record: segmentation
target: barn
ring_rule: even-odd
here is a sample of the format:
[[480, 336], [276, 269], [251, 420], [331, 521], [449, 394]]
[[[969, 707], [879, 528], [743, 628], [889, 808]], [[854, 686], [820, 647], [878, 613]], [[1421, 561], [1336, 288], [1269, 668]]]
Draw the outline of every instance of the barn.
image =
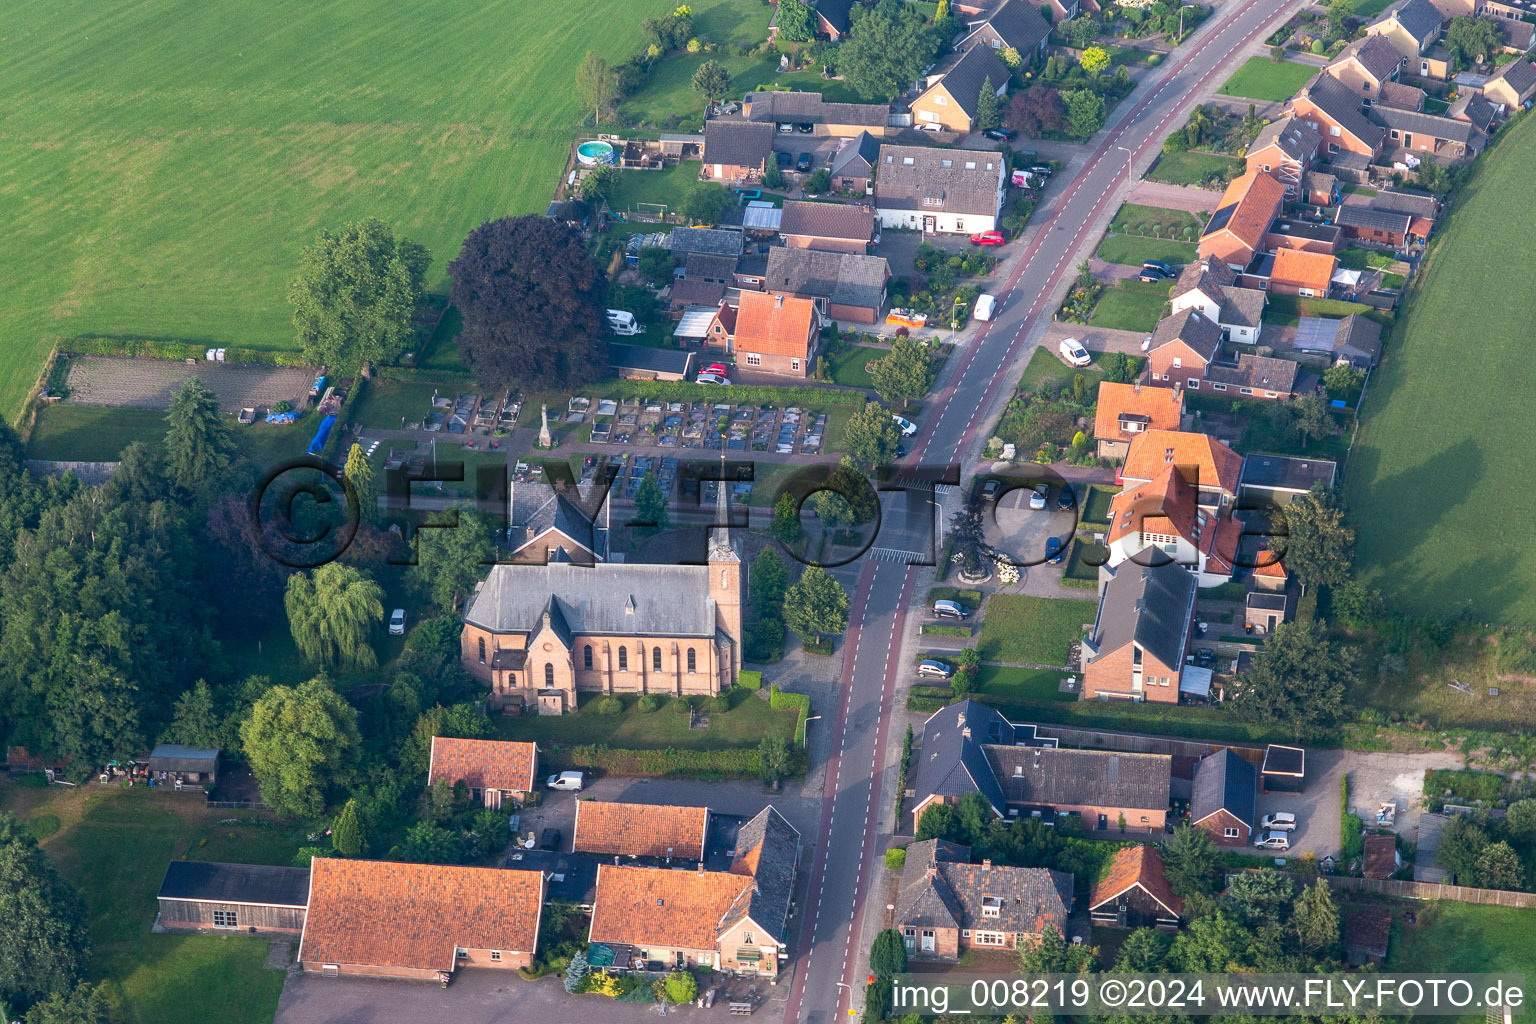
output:
[[236, 931], [258, 934], [300, 934], [305, 924], [310, 872], [303, 868], [175, 860], [169, 864], [158, 895], [159, 910], [157, 924], [162, 930], [223, 932]]
[[1178, 930], [1183, 904], [1168, 884], [1160, 856], [1154, 847], [1139, 845], [1122, 848], [1116, 852], [1104, 877], [1093, 886], [1090, 897], [1090, 918], [1094, 926], [1124, 928], [1155, 927], [1164, 930]]

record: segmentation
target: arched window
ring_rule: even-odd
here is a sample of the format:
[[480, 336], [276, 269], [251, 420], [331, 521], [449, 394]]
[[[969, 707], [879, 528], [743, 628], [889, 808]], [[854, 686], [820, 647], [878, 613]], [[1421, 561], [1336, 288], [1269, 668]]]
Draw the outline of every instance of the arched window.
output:
[[486, 664], [486, 646], [484, 637], [478, 638], [478, 656], [480, 664]]
[[720, 588], [723, 590], [727, 589], [727, 570], [722, 569], [720, 575]]
[[555, 684], [554, 677], [554, 669], [552, 663], [545, 663], [544, 670], [545, 684], [546, 688], [554, 688]]
[[621, 645], [618, 649], [618, 669], [621, 671], [627, 671], [627, 648]]
[[689, 648], [687, 651], [687, 670], [690, 674], [696, 672], [696, 658], [695, 649]]
[[583, 651], [583, 662], [585, 670], [591, 670], [593, 667], [593, 651], [591, 645], [585, 645]]
[[653, 670], [658, 672], [662, 670], [662, 652], [658, 645], [657, 647], [653, 647], [653, 655], [652, 660]]

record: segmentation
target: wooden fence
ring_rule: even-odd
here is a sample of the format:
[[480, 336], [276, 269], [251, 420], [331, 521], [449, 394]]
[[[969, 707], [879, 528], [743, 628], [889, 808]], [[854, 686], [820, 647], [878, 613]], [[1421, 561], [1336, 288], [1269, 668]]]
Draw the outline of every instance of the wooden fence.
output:
[[1536, 893], [1486, 889], [1408, 880], [1378, 879], [1348, 876], [1325, 876], [1331, 889], [1345, 891], [1354, 891], [1405, 899], [1432, 900], [1449, 900], [1462, 903], [1492, 905], [1526, 909], [1536, 907]]

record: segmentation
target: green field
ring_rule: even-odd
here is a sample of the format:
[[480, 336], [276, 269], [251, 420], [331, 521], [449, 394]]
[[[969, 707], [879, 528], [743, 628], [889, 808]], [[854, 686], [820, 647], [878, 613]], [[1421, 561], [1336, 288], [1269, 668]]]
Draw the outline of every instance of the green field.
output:
[[[1536, 490], [1528, 485], [1536, 470], [1527, 411], [1536, 383], [1529, 347], [1531, 332], [1528, 296], [1536, 292], [1536, 205], [1522, 201], [1536, 150], [1536, 128], [1529, 119], [1519, 121], [1483, 161], [1460, 206], [1444, 225], [1436, 250], [1421, 267], [1365, 403], [1363, 427], [1348, 472], [1348, 497], [1358, 525], [1357, 568], [1402, 611], [1449, 617], [1468, 612], [1480, 621], [1536, 623]], [[1468, 330], [1476, 332], [1476, 358], [1467, 358]]]
[[500, 719], [498, 739], [538, 742], [541, 747], [586, 744], [601, 744], [616, 748], [717, 750], [745, 746], [755, 747], [764, 735], [777, 734], [789, 738], [795, 731], [796, 713], [791, 711], [771, 709], [768, 702], [751, 693], [732, 691], [733, 710], [725, 713], [711, 712], [709, 730], [689, 729], [686, 717], [665, 706], [647, 714], [638, 710], [635, 695], [620, 695], [625, 710], [619, 715], [599, 715], [594, 697], [583, 698], [578, 713], [558, 716], [527, 715]]
[[[6, 282], [0, 313], [8, 334], [0, 356], [0, 411], [14, 418], [51, 345], [81, 334], [125, 335], [277, 349], [295, 344], [284, 290], [302, 248], [319, 230], [374, 215], [433, 250], [429, 286], [443, 288], [445, 267], [469, 229], [495, 216], [542, 211], [553, 192], [582, 115], [571, 84], [572, 70], [590, 47], [616, 63], [639, 49], [639, 21], [671, 11], [675, 0], [592, 0], [576, 5], [403, 5], [374, 0], [271, 0], [258, 4], [212, 5], [191, 0], [18, 0], [5, 8], [10, 55], [0, 69], [0, 94], [7, 97], [6, 130], [0, 134], [0, 279]], [[757, 42], [769, 9], [749, 0], [700, 0], [692, 4], [700, 33], [717, 41]]]
[[1071, 643], [1081, 637], [1083, 624], [1092, 622], [1096, 611], [1096, 602], [1048, 599], [1017, 595], [999, 595], [990, 599], [985, 606], [978, 646], [984, 660], [1046, 665], [1064, 665]]
[[1219, 90], [1220, 94], [1257, 100], [1279, 102], [1291, 98], [1303, 84], [1317, 73], [1317, 68], [1306, 64], [1273, 61], [1266, 57], [1250, 57]]
[[1089, 325], [1104, 328], [1151, 333], [1169, 305], [1169, 286], [1167, 281], [1149, 284], [1132, 279], [1120, 281], [1117, 286], [1106, 288], [1089, 318]]
[[1242, 160], [1214, 154], [1191, 152], [1176, 152], [1161, 154], [1156, 163], [1145, 176], [1148, 180], [1181, 185], [1198, 185], [1204, 183], [1210, 176], [1218, 174], [1228, 181], [1242, 173], [1244, 165]]
[[1197, 256], [1197, 246], [1193, 243], [1125, 235], [1109, 235], [1102, 242], [1097, 252], [1098, 258], [1108, 263], [1138, 267], [1148, 260], [1163, 261], [1178, 266], [1194, 261]]
[[[1472, 972], [1531, 975], [1536, 972], [1536, 914], [1522, 909], [1462, 904], [1457, 902], [1385, 901], [1393, 910], [1391, 941], [1383, 971], [1442, 974]], [[1485, 1018], [1480, 1014], [1458, 1018], [1444, 1017], [1443, 1021], [1481, 1022]], [[1412, 925], [1403, 920], [1403, 911], [1411, 911], [1416, 918]]]

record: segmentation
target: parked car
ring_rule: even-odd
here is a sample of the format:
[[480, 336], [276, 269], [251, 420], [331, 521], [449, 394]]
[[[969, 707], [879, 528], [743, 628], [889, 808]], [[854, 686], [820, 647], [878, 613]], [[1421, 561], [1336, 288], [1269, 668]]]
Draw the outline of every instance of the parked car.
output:
[[796, 161], [796, 170], [803, 173], [811, 170], [813, 162], [813, 157], [811, 153], [800, 153]]
[[996, 313], [997, 304], [995, 296], [985, 293], [978, 296], [973, 312], [974, 318], [979, 321], [990, 321]]
[[1007, 142], [1014, 138], [1015, 132], [1009, 129], [1002, 128], [983, 130], [983, 136], [990, 140], [1000, 142]]
[[796, 131], [802, 134], [812, 134], [814, 131], [814, 123], [796, 123], [795, 126]]
[[390, 635], [403, 635], [405, 632], [406, 620], [406, 611], [402, 608], [396, 608], [391, 614], [388, 628]]
[[1064, 554], [1064, 547], [1060, 538], [1054, 536], [1047, 538], [1045, 553], [1047, 560], [1050, 564], [1059, 564]]
[[1155, 270], [1160, 272], [1166, 277], [1172, 278], [1177, 276], [1178, 272], [1175, 267], [1165, 261], [1157, 260], [1148, 260], [1143, 262], [1143, 270]]
[[935, 659], [924, 659], [918, 663], [917, 671], [920, 676], [927, 676], [948, 679], [952, 674], [952, 669], [950, 665], [943, 661]]
[[546, 828], [542, 830], [540, 839], [539, 848], [546, 851], [557, 851], [560, 845], [562, 834], [560, 830], [552, 828]]
[[1044, 483], [1036, 486], [1031, 494], [1029, 501], [1029, 507], [1033, 510], [1041, 510], [1046, 508], [1048, 488]]
[[702, 369], [701, 373], [722, 376], [728, 376], [728, 369], [724, 364], [718, 363], [714, 363]]
[[794, 123], [780, 123], [777, 127], [778, 133], [791, 134], [794, 132]]
[[926, 326], [927, 315], [906, 308], [894, 307], [889, 311], [885, 323], [912, 328], [920, 328]]
[[583, 787], [584, 773], [577, 771], [566, 771], [548, 777], [546, 785], [549, 789], [557, 790], [580, 791]]
[[1053, 172], [1051, 166], [1036, 163], [1028, 166], [1023, 169], [1032, 176], [1045, 177], [1049, 177]]
[[1289, 832], [1295, 830], [1298, 825], [1297, 817], [1292, 813], [1286, 812], [1278, 812], [1263, 816], [1260, 825], [1261, 829], [1271, 831]]
[[1266, 831], [1260, 833], [1254, 842], [1254, 846], [1258, 848], [1283, 851], [1289, 849], [1289, 836], [1283, 831]]
[[936, 617], [962, 619], [968, 618], [969, 611], [957, 601], [944, 599], [934, 601], [932, 609]]
[[925, 122], [915, 125], [916, 130], [936, 133], [944, 131], [943, 127], [938, 124]]
[[1157, 283], [1163, 281], [1168, 280], [1171, 275], [1166, 275], [1161, 271], [1154, 268], [1144, 267], [1138, 275], [1138, 280], [1145, 283]]
[[728, 386], [732, 383], [729, 378], [717, 373], [706, 372], [699, 375], [696, 379], [696, 383], [701, 384], [715, 384], [724, 386]]
[[1075, 496], [1070, 484], [1063, 483], [1059, 492], [1057, 502], [1057, 508], [1062, 511], [1069, 511], [1075, 506]]
[[973, 245], [982, 246], [1001, 246], [1006, 244], [1006, 239], [1001, 231], [995, 230], [990, 230], [970, 235], [970, 240]]
[[996, 498], [1001, 488], [1001, 479], [993, 478], [986, 481], [983, 487], [982, 492], [983, 497], [990, 500]]
[[775, 155], [776, 163], [781, 169], [788, 168], [791, 164], [793, 159], [790, 153], [783, 151], [776, 151]]
[[1074, 367], [1082, 367], [1090, 365], [1092, 359], [1088, 352], [1076, 339], [1066, 338], [1061, 341], [1058, 347], [1061, 357]]
[[898, 415], [892, 414], [892, 419], [900, 429], [903, 437], [909, 437], [914, 436], [918, 429], [916, 425], [910, 421]]

